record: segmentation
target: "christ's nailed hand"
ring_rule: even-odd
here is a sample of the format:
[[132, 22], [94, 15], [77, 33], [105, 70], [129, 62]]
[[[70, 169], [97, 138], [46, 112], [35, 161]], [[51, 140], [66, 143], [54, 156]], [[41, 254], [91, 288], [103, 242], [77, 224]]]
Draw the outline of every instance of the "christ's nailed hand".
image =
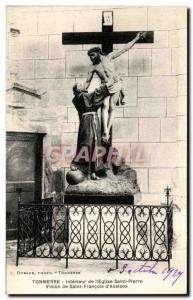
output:
[[147, 36], [147, 32], [139, 32], [137, 35], [137, 39], [143, 39]]

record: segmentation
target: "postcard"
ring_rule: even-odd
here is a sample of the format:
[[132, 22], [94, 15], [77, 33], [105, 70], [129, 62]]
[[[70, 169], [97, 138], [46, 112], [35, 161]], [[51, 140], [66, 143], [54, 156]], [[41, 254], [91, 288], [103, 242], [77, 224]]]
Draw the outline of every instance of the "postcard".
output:
[[187, 57], [188, 11], [186, 7], [180, 6], [6, 6], [6, 202], [6, 293], [10, 295], [26, 294], [83, 295], [182, 295], [188, 294], [188, 232], [187, 213], [188, 209], [187, 184]]

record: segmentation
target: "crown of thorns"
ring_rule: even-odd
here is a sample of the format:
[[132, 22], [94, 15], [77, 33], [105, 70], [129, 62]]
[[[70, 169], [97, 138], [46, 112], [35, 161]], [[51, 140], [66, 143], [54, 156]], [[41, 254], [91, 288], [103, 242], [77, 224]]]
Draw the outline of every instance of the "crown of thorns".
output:
[[100, 47], [94, 47], [90, 49], [89, 49], [87, 53], [89, 57], [91, 54], [92, 53], [95, 52], [93, 53], [98, 53], [102, 55], [104, 55], [104, 54], [101, 49]]

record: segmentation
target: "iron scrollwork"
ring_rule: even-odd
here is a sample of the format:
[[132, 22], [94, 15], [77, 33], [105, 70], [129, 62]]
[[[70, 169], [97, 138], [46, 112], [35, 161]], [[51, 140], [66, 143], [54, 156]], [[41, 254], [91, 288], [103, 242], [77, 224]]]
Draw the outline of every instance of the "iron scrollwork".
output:
[[76, 259], [101, 259], [116, 260], [118, 266], [118, 260], [141, 260], [164, 261], [170, 261], [172, 254], [173, 222], [173, 209], [172, 204], [156, 206], [140, 205], [81, 205], [49, 204], [18, 204], [18, 244], [17, 257], [38, 257], [57, 258]]

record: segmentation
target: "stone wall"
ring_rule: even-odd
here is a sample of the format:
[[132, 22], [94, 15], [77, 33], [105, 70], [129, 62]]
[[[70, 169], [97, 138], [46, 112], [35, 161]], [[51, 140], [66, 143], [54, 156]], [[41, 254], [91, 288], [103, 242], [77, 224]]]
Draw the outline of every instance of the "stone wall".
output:
[[[142, 191], [142, 202], [155, 203], [163, 200], [163, 189], [168, 185], [173, 188], [173, 193], [176, 202], [180, 203], [186, 192], [184, 188], [186, 181], [186, 100], [187, 96], [186, 77], [187, 68], [186, 59], [186, 53], [187, 37], [186, 33], [187, 21], [186, 8], [180, 7], [112, 7], [114, 15], [114, 31], [135, 31], [150, 30], [154, 31], [154, 44], [137, 44], [128, 52], [117, 59], [116, 65], [117, 71], [122, 78], [126, 94], [126, 106], [116, 108], [116, 116], [113, 129], [113, 144], [124, 151], [129, 153], [127, 157], [130, 165], [137, 170], [139, 184]], [[106, 8], [92, 7], [38, 7], [7, 7], [7, 88], [15, 81], [30, 88], [35, 88], [42, 95], [40, 100], [30, 103], [26, 102], [22, 108], [15, 109], [11, 103], [8, 108], [8, 130], [43, 132], [47, 133], [44, 143], [44, 161], [54, 170], [63, 167], [68, 168], [71, 159], [63, 160], [64, 152], [68, 151], [69, 157], [75, 149], [78, 125], [78, 115], [72, 104], [72, 86], [77, 81], [83, 81], [87, 75], [87, 71], [90, 65], [86, 50], [95, 45], [62, 45], [62, 32], [81, 32], [88, 31], [93, 32], [102, 30], [102, 12]], [[90, 90], [99, 84], [98, 78], [94, 78]], [[18, 126], [9, 119], [14, 117], [19, 120]], [[19, 29], [20, 33], [11, 33], [10, 28]], [[119, 49], [122, 45], [114, 45], [114, 50]]]

